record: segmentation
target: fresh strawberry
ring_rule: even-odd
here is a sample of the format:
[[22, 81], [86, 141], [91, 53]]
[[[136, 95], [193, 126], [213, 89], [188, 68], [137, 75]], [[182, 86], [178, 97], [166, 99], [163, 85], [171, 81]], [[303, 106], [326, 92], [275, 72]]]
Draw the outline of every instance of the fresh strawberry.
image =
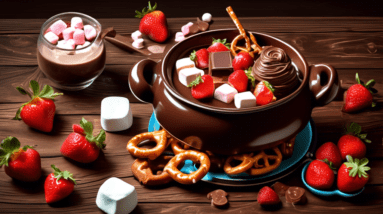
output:
[[93, 127], [92, 123], [87, 121], [83, 117], [79, 125], [82, 127], [78, 127], [78, 125], [74, 125], [73, 128], [74, 132], [70, 134], [64, 142], [60, 150], [63, 155], [76, 161], [83, 163], [89, 163], [95, 161], [99, 155], [100, 149], [104, 149], [106, 145], [104, 143], [106, 137], [105, 132], [102, 128], [100, 132], [97, 136], [93, 136]]
[[20, 143], [18, 139], [14, 137], [6, 137], [0, 145], [1, 149], [0, 150], [0, 167], [5, 164], [5, 173], [9, 176], [20, 181], [31, 182], [37, 181], [41, 176], [41, 161], [39, 153], [30, 146], [25, 146], [22, 148], [20, 148]]
[[256, 86], [255, 91], [254, 89], [254, 94], [256, 98], [256, 104], [260, 106], [268, 104], [276, 100], [276, 98], [273, 93], [274, 91], [273, 87], [272, 86], [269, 82], [265, 81], [260, 81]]
[[257, 199], [258, 204], [263, 205], [276, 205], [280, 203], [281, 202], [279, 197], [275, 191], [271, 188], [267, 186], [263, 186], [265, 187], [261, 188], [258, 194]]
[[228, 80], [229, 84], [236, 89], [239, 93], [247, 90], [248, 82], [248, 77], [245, 72], [246, 71], [240, 70], [235, 70], [234, 72], [229, 75]]
[[230, 43], [226, 43], [226, 39], [220, 40], [222, 39], [217, 39], [217, 40], [213, 38], [213, 40], [212, 44], [207, 50], [209, 53], [216, 52], [229, 51], [230, 47]]
[[160, 43], [165, 41], [168, 37], [169, 36], [169, 32], [167, 22], [165, 15], [162, 11], [156, 10], [157, 6], [157, 2], [152, 8], [149, 0], [149, 5], [140, 12], [136, 10], [136, 18], [142, 18], [139, 25], [139, 30], [141, 33], [149, 36], [149, 38], [156, 42]]
[[248, 68], [254, 64], [254, 59], [250, 55], [248, 52], [241, 51], [235, 56], [232, 62], [232, 66], [234, 70], [247, 70]]
[[52, 203], [61, 200], [69, 195], [73, 192], [76, 182], [73, 177], [73, 174], [72, 174], [68, 171], [61, 172], [58, 168], [56, 168], [54, 164], [50, 166], [54, 169], [54, 173], [49, 174], [44, 183], [45, 197], [47, 203]]
[[191, 54], [190, 57], [191, 60], [195, 62], [197, 68], [202, 69], [209, 67], [209, 54], [207, 50], [205, 49], [201, 49], [197, 51], [194, 50]]
[[31, 99], [29, 102], [25, 103], [21, 106], [17, 112], [15, 117], [12, 119], [17, 120], [22, 120], [29, 126], [38, 130], [45, 132], [50, 132], [53, 127], [53, 121], [55, 113], [55, 105], [53, 100], [56, 96], [63, 95], [62, 93], [54, 93], [52, 87], [45, 85], [41, 92], [38, 84], [35, 80], [31, 80], [29, 85], [33, 92], [33, 96], [27, 91], [20, 87], [15, 87], [21, 94], [25, 95], [27, 94]]
[[192, 95], [195, 99], [203, 99], [212, 97], [214, 93], [214, 87], [213, 78], [209, 75], [205, 75], [201, 76], [203, 77], [199, 76], [193, 82], [188, 85], [188, 87], [192, 87], [191, 91]]
[[373, 99], [372, 94], [377, 92], [376, 90], [372, 88], [374, 86], [375, 82], [373, 79], [369, 81], [365, 84], [359, 79], [358, 73], [356, 73], [356, 80], [359, 84], [352, 85], [346, 92], [344, 98], [344, 104], [342, 110], [344, 112], [355, 112], [363, 109], [369, 106], [375, 107], [376, 104], [373, 101]]
[[354, 161], [352, 157], [348, 155], [347, 158], [348, 162], [343, 163], [341, 167], [339, 168], [337, 178], [337, 186], [340, 191], [348, 193], [356, 191], [362, 189], [368, 181], [369, 177], [369, 175], [365, 172], [371, 169], [365, 165], [369, 164], [368, 163], [368, 159], [364, 158], [360, 160], [356, 158], [355, 157]]
[[340, 151], [342, 160], [346, 160], [346, 155], [350, 155], [354, 158], [356, 158], [361, 159], [365, 157], [366, 151], [366, 146], [364, 142], [361, 140], [363, 140], [368, 143], [372, 142], [371, 141], [367, 139], [366, 140], [367, 134], [360, 134], [361, 130], [361, 126], [355, 123], [351, 123], [349, 127], [347, 127], [347, 132], [348, 134], [342, 136], [339, 140], [337, 145]]
[[82, 125], [77, 124], [73, 124], [72, 127], [72, 128], [74, 132], [82, 135], [86, 135], [84, 129], [80, 126]]
[[334, 143], [330, 142], [327, 142], [318, 148], [318, 149], [315, 154], [316, 159], [321, 160], [328, 160], [334, 167], [338, 168], [341, 166], [342, 162], [341, 154], [340, 153], [339, 149]]
[[334, 173], [328, 164], [322, 161], [318, 160], [313, 160], [309, 165], [307, 169], [305, 177], [307, 184], [314, 188], [319, 189], [328, 189], [332, 187], [334, 180]]

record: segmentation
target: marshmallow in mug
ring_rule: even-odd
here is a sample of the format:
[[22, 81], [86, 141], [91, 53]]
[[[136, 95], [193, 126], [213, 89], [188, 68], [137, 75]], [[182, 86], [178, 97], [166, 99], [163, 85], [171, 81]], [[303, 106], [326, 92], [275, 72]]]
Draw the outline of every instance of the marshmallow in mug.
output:
[[57, 46], [58, 47], [64, 49], [72, 50], [75, 49], [75, 41], [72, 39], [70, 39], [66, 41], [64, 40], [62, 40], [58, 41]]
[[84, 31], [80, 29], [76, 29], [74, 33], [73, 34], [73, 40], [74, 40], [76, 45], [83, 45], [85, 42], [85, 35]]
[[82, 18], [78, 17], [73, 17], [71, 20], [71, 27], [75, 29], [83, 29], [84, 25], [83, 24]]
[[75, 31], [75, 29], [71, 27], [67, 28], [63, 31], [63, 39], [66, 41], [70, 39], [73, 39], [73, 35]]
[[246, 91], [244, 92], [240, 92], [242, 93], [235, 94], [234, 99], [234, 103], [237, 109], [238, 108], [243, 108], [252, 107], [256, 106], [256, 98], [253, 93], [249, 92], [251, 91]]
[[221, 101], [225, 103], [230, 103], [234, 100], [234, 96], [239, 92], [234, 88], [228, 84], [223, 84], [215, 90], [214, 94], [214, 98]]
[[67, 24], [63, 21], [61, 20], [59, 20], [55, 22], [50, 26], [50, 31], [57, 35], [58, 36], [67, 28]]
[[59, 39], [59, 37], [55, 34], [52, 32], [47, 32], [44, 36], [44, 38], [48, 40], [49, 42], [53, 44], [57, 44], [57, 43]]
[[97, 35], [97, 31], [96, 30], [93, 26], [89, 25], [85, 25], [84, 28], [85, 37], [88, 41], [92, 41]]
[[128, 129], [132, 126], [133, 120], [133, 115], [130, 107], [130, 103], [128, 99], [124, 97], [111, 96], [103, 99], [101, 103], [101, 125], [104, 130], [112, 132], [115, 131], [120, 131]]

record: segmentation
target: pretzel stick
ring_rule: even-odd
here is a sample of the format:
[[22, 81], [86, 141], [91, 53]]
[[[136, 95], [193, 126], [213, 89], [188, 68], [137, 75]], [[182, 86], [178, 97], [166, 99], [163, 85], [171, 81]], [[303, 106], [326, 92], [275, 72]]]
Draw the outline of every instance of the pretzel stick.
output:
[[245, 31], [243, 27], [239, 21], [231, 6], [230, 6], [226, 8], [227, 11], [233, 21], [238, 29], [241, 35], [242, 35], [246, 42], [246, 46], [248, 53], [251, 49], [250, 44], [250, 40], [247, 36]]

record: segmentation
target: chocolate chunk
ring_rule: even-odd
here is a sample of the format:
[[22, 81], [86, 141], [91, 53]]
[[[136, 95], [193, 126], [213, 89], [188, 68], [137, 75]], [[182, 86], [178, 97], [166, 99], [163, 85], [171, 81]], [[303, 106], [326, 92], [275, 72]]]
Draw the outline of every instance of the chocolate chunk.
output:
[[203, 21], [198, 18], [197, 19], [197, 23], [200, 31], [203, 31], [201, 32], [208, 30], [209, 26], [209, 24], [207, 22]]
[[305, 194], [305, 189], [304, 189], [300, 187], [289, 187], [287, 191], [285, 196], [286, 198], [286, 202], [288, 203], [299, 204], [303, 204], [307, 202], [307, 198]]
[[199, 27], [197, 23], [192, 23], [194, 24], [190, 26], [189, 30], [189, 34], [195, 34], [199, 32], [200, 32], [200, 31]]
[[280, 182], [276, 182], [272, 187], [277, 194], [281, 196], [285, 196], [286, 191], [288, 190], [290, 186], [284, 184]]
[[220, 189], [213, 191], [209, 193], [208, 192], [207, 198], [213, 201], [211, 201], [212, 206], [221, 207], [225, 206], [228, 202], [227, 198], [228, 194], [224, 190]]
[[209, 74], [212, 76], [222, 77], [223, 76], [229, 76], [233, 71], [231, 54], [230, 51], [223, 51], [221, 52], [215, 52], [209, 53]]

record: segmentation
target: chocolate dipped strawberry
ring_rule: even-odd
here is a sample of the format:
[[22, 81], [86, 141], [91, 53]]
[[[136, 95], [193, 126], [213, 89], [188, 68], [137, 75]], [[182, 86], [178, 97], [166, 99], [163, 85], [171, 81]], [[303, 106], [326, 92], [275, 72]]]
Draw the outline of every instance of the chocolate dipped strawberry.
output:
[[366, 171], [370, 170], [370, 167], [365, 166], [368, 164], [368, 159], [364, 158], [360, 160], [356, 158], [354, 159], [350, 156], [348, 154], [347, 159], [348, 161], [342, 164], [338, 171], [337, 180], [337, 186], [340, 191], [348, 193], [357, 191], [363, 188], [366, 184], [368, 182], [369, 176], [366, 172]]
[[318, 160], [313, 160], [309, 165], [307, 169], [305, 177], [307, 184], [314, 188], [323, 190], [331, 188], [334, 182], [334, 178], [335, 176], [333, 171], [328, 164], [322, 161]]
[[254, 58], [250, 56], [251, 55], [247, 52], [240, 51], [236, 56], [235, 56], [232, 62], [232, 64], [234, 71], [237, 70], [246, 70], [251, 66], [254, 64]]
[[44, 132], [50, 132], [53, 127], [53, 123], [55, 112], [55, 105], [53, 101], [56, 96], [63, 95], [63, 93], [54, 93], [53, 88], [48, 85], [45, 85], [41, 92], [38, 82], [34, 80], [31, 80], [29, 85], [33, 92], [33, 96], [27, 91], [20, 87], [15, 87], [22, 95], [27, 95], [32, 99], [28, 102], [23, 104], [18, 110], [15, 117], [12, 119], [17, 120], [23, 120], [25, 124], [31, 127]]
[[44, 185], [45, 197], [47, 203], [53, 203], [61, 200], [68, 196], [73, 192], [76, 182], [72, 174], [68, 171], [61, 172], [60, 169], [56, 168], [54, 164], [50, 166], [54, 169], [54, 173], [49, 174], [45, 181]]
[[356, 158], [361, 159], [365, 157], [366, 153], [366, 146], [364, 142], [361, 140], [363, 140], [367, 143], [371, 143], [371, 141], [367, 139], [366, 140], [367, 134], [361, 134], [361, 126], [355, 123], [351, 123], [347, 128], [347, 134], [342, 136], [339, 140], [337, 145], [340, 151], [342, 160], [346, 160], [346, 155], [350, 155], [354, 158]]
[[209, 53], [216, 52], [229, 51], [230, 47], [230, 43], [226, 43], [226, 39], [214, 39], [213, 37], [213, 40], [212, 45], [207, 48], [207, 50]]
[[268, 104], [276, 100], [276, 98], [273, 93], [274, 91], [274, 90], [271, 84], [266, 81], [260, 81], [256, 86], [254, 92], [254, 94], [256, 98], [256, 104], [260, 106]]
[[191, 83], [190, 83], [188, 87], [192, 87], [191, 90], [192, 96], [196, 99], [204, 99], [208, 98], [213, 97], [214, 93], [214, 87], [213, 78], [209, 75], [202, 75], [204, 76], [199, 76]]
[[195, 66], [200, 69], [203, 69], [209, 67], [209, 51], [208, 53], [207, 49], [201, 49], [197, 51], [194, 50], [191, 54], [190, 57], [191, 60], [195, 62]]
[[72, 128], [74, 132], [69, 135], [61, 147], [60, 151], [64, 156], [79, 162], [84, 163], [89, 163], [95, 161], [98, 157], [101, 149], [104, 149], [106, 145], [104, 143], [106, 136], [105, 131], [101, 129], [101, 130], [97, 136], [93, 136], [93, 124], [82, 118], [80, 125], [74, 124]]
[[20, 147], [20, 143], [18, 139], [10, 136], [4, 139], [0, 146], [0, 167], [5, 165], [5, 173], [9, 176], [20, 181], [31, 182], [37, 181], [41, 176], [41, 159], [39, 153], [30, 146], [27, 145], [21, 148]]

